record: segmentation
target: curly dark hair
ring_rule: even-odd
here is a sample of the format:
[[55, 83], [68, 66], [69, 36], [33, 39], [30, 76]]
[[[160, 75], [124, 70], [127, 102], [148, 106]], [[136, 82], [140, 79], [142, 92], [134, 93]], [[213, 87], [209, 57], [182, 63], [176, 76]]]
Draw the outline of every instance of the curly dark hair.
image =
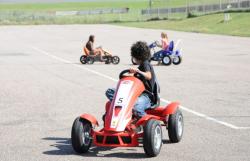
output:
[[138, 60], [138, 61], [142, 61], [149, 60], [151, 56], [150, 49], [147, 44], [147, 43], [142, 41], [138, 41], [132, 45], [131, 50], [131, 56]]

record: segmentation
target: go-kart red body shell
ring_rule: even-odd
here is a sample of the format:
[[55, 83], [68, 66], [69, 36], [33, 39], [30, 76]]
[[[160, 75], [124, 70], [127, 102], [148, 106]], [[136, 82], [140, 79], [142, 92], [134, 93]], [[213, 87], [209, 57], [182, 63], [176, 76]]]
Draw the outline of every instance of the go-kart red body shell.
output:
[[[159, 120], [163, 126], [167, 126], [169, 114], [174, 114], [180, 104], [176, 102], [171, 103], [165, 107], [158, 107], [151, 109], [146, 110], [147, 115], [141, 118], [136, 122], [132, 119], [132, 110], [137, 99], [142, 93], [145, 89], [144, 85], [143, 85], [142, 81], [135, 77], [131, 76], [126, 76], [119, 80], [114, 97], [113, 102], [106, 102], [106, 112], [104, 128], [98, 131], [92, 130], [91, 134], [93, 139], [93, 143], [97, 146], [120, 147], [134, 147], [139, 145], [138, 138], [143, 137], [143, 132], [139, 133], [136, 130], [137, 128], [146, 124], [148, 120], [152, 119]], [[93, 127], [99, 125], [95, 117], [89, 114], [82, 114], [80, 117], [85, 120], [89, 121]]]

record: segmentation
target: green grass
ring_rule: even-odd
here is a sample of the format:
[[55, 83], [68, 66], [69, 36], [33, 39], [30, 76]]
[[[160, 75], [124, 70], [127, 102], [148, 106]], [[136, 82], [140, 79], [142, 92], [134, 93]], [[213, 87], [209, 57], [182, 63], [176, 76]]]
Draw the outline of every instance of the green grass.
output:
[[[231, 13], [232, 20], [228, 22], [223, 22], [224, 14], [215, 14], [185, 19], [186, 13], [181, 14], [161, 15], [159, 18], [180, 19], [178, 20], [151, 21], [147, 22], [144, 21], [158, 16], [156, 15], [141, 15], [140, 13], [141, 9], [148, 8], [148, 0], [111, 0], [100, 0], [102, 1], [94, 2], [50, 3], [15, 4], [6, 4], [0, 3], [0, 25], [19, 25], [54, 24], [78, 24], [109, 23], [126, 26], [146, 28], [165, 29], [194, 32], [220, 34], [244, 36], [250, 36], [250, 20], [249, 22], [250, 13], [248, 12]], [[55, 16], [55, 11], [80, 10], [87, 10], [105, 8], [123, 8], [126, 7], [130, 7], [129, 13], [123, 14], [111, 14], [71, 16]], [[170, 7], [185, 6], [187, 1], [187, 0], [153, 0], [153, 8], [164, 7]], [[188, 0], [191, 5], [198, 5], [212, 3], [217, 3], [221, 0]], [[227, 0], [222, 0], [222, 2], [227, 2]], [[118, 22], [120, 23], [113, 23]]]
[[[117, 0], [113, 1], [105, 0], [99, 0], [101, 1], [87, 2], [81, 2], [59, 3], [29, 3], [25, 4], [21, 3], [8, 4], [4, 3], [0, 3], [0, 11], [12, 10], [31, 11], [46, 11], [77, 10], [84, 10], [100, 8], [120, 8], [127, 7], [131, 9], [144, 9], [149, 7], [149, 1], [147, 0]], [[176, 7], [185, 6], [187, 1], [187, 0], [153, 0], [152, 8], [172, 7]], [[189, 3], [191, 5], [207, 4], [212, 3], [219, 3], [219, 0], [188, 0]], [[227, 0], [223, 0], [221, 1], [225, 1]]]
[[208, 33], [215, 34], [219, 34], [243, 36], [250, 36], [250, 20], [249, 22], [250, 13], [248, 12], [241, 12], [239, 13], [230, 13], [230, 15], [232, 19], [228, 22], [224, 22], [224, 15], [223, 13], [219, 14], [215, 14], [207, 15], [202, 16], [193, 18], [189, 18], [178, 20], [170, 20], [156, 21], [142, 22], [120, 23], [116, 23], [116, 25], [120, 25], [125, 26], [143, 28], [164, 29], [192, 32]]
[[122, 1], [122, 2], [82, 2], [62, 3], [40, 3], [18, 4], [0, 4], [0, 10], [8, 10], [35, 11], [52, 11], [71, 10], [86, 10], [100, 8], [119, 8], [128, 7], [132, 9], [137, 8], [145, 8], [147, 4], [145, 2], [137, 1], [132, 3], [130, 2], [126, 2]]

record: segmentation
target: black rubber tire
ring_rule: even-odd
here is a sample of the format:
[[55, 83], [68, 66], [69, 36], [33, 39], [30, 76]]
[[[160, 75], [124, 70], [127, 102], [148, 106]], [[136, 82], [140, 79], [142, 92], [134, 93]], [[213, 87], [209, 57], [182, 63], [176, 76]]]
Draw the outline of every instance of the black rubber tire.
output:
[[[169, 138], [172, 143], [176, 143], [180, 141], [182, 139], [184, 128], [184, 122], [182, 113], [178, 108], [175, 113], [170, 115], [169, 117], [168, 124], [168, 132]], [[182, 129], [180, 133], [180, 129], [179, 126], [180, 124], [178, 122], [182, 123], [181, 124], [181, 130]]]
[[95, 58], [90, 56], [89, 55], [86, 59], [87, 64], [93, 64], [95, 62]]
[[113, 56], [112, 59], [112, 63], [116, 65], [117, 64], [119, 64], [120, 60], [121, 59], [117, 56]]
[[[171, 64], [172, 62], [172, 60], [170, 56], [169, 55], [165, 55], [162, 59], [162, 64], [167, 65], [167, 66]], [[165, 59], [169, 59], [169, 62], [165, 62]]]
[[80, 62], [83, 64], [84, 64], [88, 63], [86, 61], [87, 56], [86, 55], [82, 55], [80, 58]]
[[[89, 149], [92, 143], [92, 140], [90, 134], [92, 127], [91, 123], [89, 121], [83, 120], [79, 117], [77, 118], [76, 118], [73, 124], [71, 134], [71, 138], [72, 146], [75, 152], [80, 153], [84, 153], [88, 152]], [[83, 139], [83, 132], [84, 130], [89, 131], [89, 138], [86, 138], [86, 140]]]
[[181, 56], [177, 56], [178, 60], [179, 61], [175, 62], [174, 59], [173, 57], [172, 63], [175, 65], [179, 65], [181, 63], [182, 59], [182, 57]]
[[105, 64], [110, 64], [112, 61], [112, 57], [110, 56], [103, 56], [103, 57], [105, 60]]
[[132, 56], [131, 61], [133, 65], [137, 65], [137, 64]]
[[[162, 132], [160, 123], [156, 120], [151, 119], [151, 120], [148, 121], [144, 127], [143, 140], [143, 146], [145, 154], [149, 157], [153, 157], [157, 156], [160, 152], [162, 144]], [[156, 134], [155, 132], [156, 128], [159, 130], [160, 134], [160, 138], [159, 138], [161, 142], [160, 143], [159, 147], [155, 147], [155, 140], [154, 138]]]

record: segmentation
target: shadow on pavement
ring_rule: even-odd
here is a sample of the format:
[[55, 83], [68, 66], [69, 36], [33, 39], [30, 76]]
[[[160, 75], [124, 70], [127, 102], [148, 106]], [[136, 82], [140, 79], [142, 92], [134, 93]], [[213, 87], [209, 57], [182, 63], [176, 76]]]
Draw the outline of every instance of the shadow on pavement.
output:
[[49, 146], [55, 147], [58, 149], [52, 150], [51, 150], [43, 152], [43, 154], [52, 155], [70, 155], [75, 154], [75, 153], [71, 145], [71, 140], [70, 138], [66, 138], [50, 137], [46, 137], [48, 138], [43, 138], [43, 140], [47, 140], [54, 141], [54, 143]]
[[[81, 154], [81, 156], [92, 157], [112, 157], [132, 159], [139, 159], [144, 158], [147, 156], [143, 153], [137, 153], [135, 148], [121, 148], [127, 152], [120, 152], [112, 151], [108, 154], [104, 154], [101, 152], [109, 151], [116, 148], [112, 147], [98, 147], [94, 146], [90, 148], [89, 152], [85, 154]], [[54, 143], [49, 146], [51, 146], [57, 148], [53, 150], [44, 151], [43, 154], [50, 155], [78, 155], [73, 149], [71, 143], [71, 139], [69, 138], [50, 137], [49, 137], [45, 138], [43, 138], [43, 140], [54, 141]], [[128, 151], [133, 151], [133, 153], [132, 153]]]

